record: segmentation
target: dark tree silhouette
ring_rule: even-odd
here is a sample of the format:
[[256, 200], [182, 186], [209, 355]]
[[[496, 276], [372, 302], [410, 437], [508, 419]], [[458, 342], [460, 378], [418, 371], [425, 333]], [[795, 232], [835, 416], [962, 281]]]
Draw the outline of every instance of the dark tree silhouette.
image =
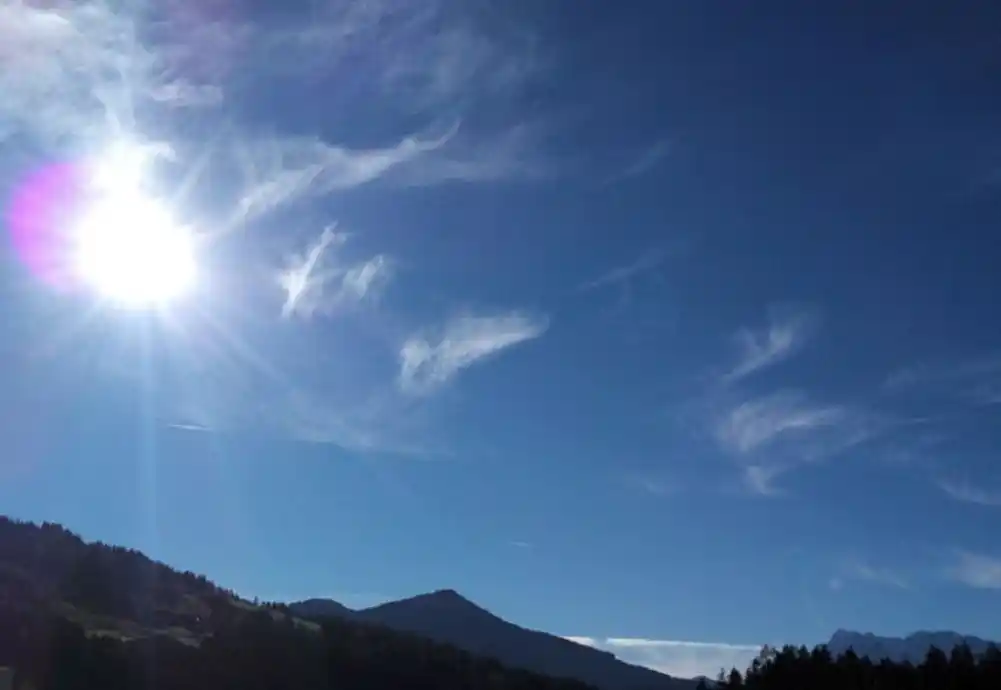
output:
[[720, 690], [735, 688], [751, 688], [763, 690], [985, 690], [1001, 688], [1001, 651], [992, 645], [981, 657], [975, 656], [967, 646], [962, 645], [948, 652], [932, 647], [921, 664], [899, 663], [884, 659], [875, 662], [867, 657], [861, 658], [851, 650], [834, 659], [824, 645], [810, 650], [788, 646], [778, 651], [766, 650], [754, 660], [743, 675], [735, 669], [728, 674], [722, 671], [716, 683]]

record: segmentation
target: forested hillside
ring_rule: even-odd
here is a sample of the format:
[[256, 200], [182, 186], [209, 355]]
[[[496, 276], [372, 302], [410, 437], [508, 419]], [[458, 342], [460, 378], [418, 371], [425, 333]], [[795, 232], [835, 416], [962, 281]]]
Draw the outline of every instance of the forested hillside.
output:
[[35, 525], [0, 518], [0, 664], [16, 668], [15, 686], [40, 690], [121, 690], [143, 688], [162, 690], [263, 690], [345, 688], [356, 690], [463, 688], [470, 690], [588, 690], [586, 685], [506, 668], [498, 662], [476, 657], [449, 646], [367, 624], [332, 619], [320, 625], [295, 618], [281, 605], [254, 605], [194, 574], [177, 572], [134, 551], [86, 542], [56, 524]]

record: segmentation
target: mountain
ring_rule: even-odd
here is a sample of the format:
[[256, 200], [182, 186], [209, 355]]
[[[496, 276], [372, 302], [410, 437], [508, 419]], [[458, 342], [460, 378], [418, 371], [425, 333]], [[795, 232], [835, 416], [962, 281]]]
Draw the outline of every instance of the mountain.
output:
[[950, 631], [920, 631], [903, 638], [878, 636], [871, 633], [861, 633], [838, 629], [826, 645], [830, 652], [836, 656], [852, 649], [860, 657], [868, 656], [873, 661], [881, 660], [885, 658], [898, 662], [906, 661], [916, 664], [923, 661], [929, 649], [935, 647], [947, 653], [959, 645], [966, 644], [976, 656], [983, 655], [993, 643], [974, 636], [966, 636]]
[[356, 619], [355, 611], [333, 600], [318, 598], [314, 598], [295, 603], [296, 614], [308, 618], [319, 618], [336, 617], [344, 619]]
[[346, 616], [351, 620], [373, 623], [456, 646], [474, 654], [497, 659], [508, 666], [524, 669], [555, 677], [573, 678], [605, 690], [683, 690], [695, 687], [695, 682], [685, 679], [678, 679], [618, 660], [613, 654], [575, 643], [554, 635], [521, 627], [506, 621], [473, 603], [453, 590], [446, 589], [360, 610], [352, 610], [329, 600], [311, 600], [290, 604], [289, 608], [295, 615], [305, 618], [322, 618], [326, 615]]
[[[88, 542], [58, 525], [24, 523], [0, 517], [0, 667], [15, 668], [13, 690], [134, 690], [145, 687], [160, 690], [361, 690], [462, 688], [466, 690], [597, 690], [580, 682], [504, 667], [501, 663], [431, 640], [339, 616], [329, 616], [320, 623], [302, 620], [282, 604], [249, 602], [200, 576], [170, 568], [134, 550]], [[326, 611], [339, 610], [328, 603], [315, 605]]]

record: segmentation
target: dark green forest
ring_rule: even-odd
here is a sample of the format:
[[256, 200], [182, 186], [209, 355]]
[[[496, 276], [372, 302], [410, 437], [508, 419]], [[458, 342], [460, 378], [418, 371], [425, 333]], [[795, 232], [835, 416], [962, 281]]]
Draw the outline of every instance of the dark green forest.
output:
[[[719, 689], [758, 688], [765, 690], [1001, 690], [1001, 651], [993, 647], [977, 659], [968, 647], [961, 646], [947, 652], [932, 647], [921, 664], [895, 663], [888, 660], [873, 661], [866, 657], [861, 658], [850, 650], [835, 659], [823, 645], [810, 650], [805, 647], [786, 646], [780, 650], [766, 648], [743, 674], [735, 668], [728, 674], [722, 671], [715, 684]], [[700, 690], [709, 685], [701, 682]]]

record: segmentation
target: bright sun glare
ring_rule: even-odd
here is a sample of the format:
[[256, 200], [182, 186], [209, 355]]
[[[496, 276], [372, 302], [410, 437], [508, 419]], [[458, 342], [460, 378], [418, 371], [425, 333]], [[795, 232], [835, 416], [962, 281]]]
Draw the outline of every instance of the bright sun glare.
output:
[[189, 229], [175, 222], [168, 208], [144, 189], [145, 170], [149, 156], [141, 148], [122, 144], [115, 147], [100, 158], [89, 171], [88, 182], [94, 197], [72, 229], [74, 265], [80, 278], [102, 296], [122, 306], [141, 309], [164, 304], [182, 296], [193, 287], [197, 275], [192, 235]]

